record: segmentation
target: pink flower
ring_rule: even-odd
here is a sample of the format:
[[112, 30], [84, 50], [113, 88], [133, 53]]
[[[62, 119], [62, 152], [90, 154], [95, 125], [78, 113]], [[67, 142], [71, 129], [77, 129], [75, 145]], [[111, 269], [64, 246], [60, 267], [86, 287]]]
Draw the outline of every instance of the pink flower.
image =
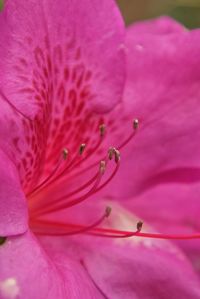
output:
[[[123, 196], [123, 201], [129, 209], [161, 231], [167, 234], [175, 233], [182, 234], [194, 234], [200, 232], [200, 226], [198, 210], [199, 203], [199, 178], [200, 172], [199, 167], [200, 163], [199, 148], [199, 121], [200, 113], [199, 104], [200, 90], [199, 86], [200, 74], [199, 62], [200, 58], [199, 53], [200, 48], [199, 29], [190, 31], [166, 17], [155, 20], [136, 24], [128, 29], [127, 37], [128, 53], [128, 75], [125, 99], [129, 101], [127, 107], [131, 107], [140, 120], [140, 131], [127, 149], [127, 155], [121, 165], [120, 173], [111, 187], [114, 192], [116, 183], [118, 185], [117, 194], [112, 196]], [[200, 242], [198, 240], [187, 242], [177, 242], [191, 258], [195, 266], [198, 270]], [[120, 180], [123, 175], [124, 181]]]
[[[174, 89], [164, 103], [153, 102], [154, 97], [146, 97], [155, 90], [152, 68], [156, 71], [156, 66], [151, 58], [151, 51], [144, 55], [145, 47], [140, 41], [145, 36], [151, 45], [155, 42], [157, 62], [161, 62], [163, 53], [158, 51], [162, 45], [156, 37], [168, 38], [173, 41], [171, 46], [166, 45], [166, 53], [170, 52], [169, 59], [160, 67], [161, 75], [171, 61], [174, 49], [172, 45], [180, 38], [180, 50], [187, 42], [182, 37], [182, 27], [168, 20], [163, 21], [163, 32], [177, 30], [176, 36], [164, 34], [159, 26], [150, 23], [147, 27], [153, 32], [145, 35], [146, 26], [136, 25], [124, 40], [125, 30], [118, 10], [113, 1], [108, 0], [78, 1], [59, 0], [59, 4], [52, 0], [36, 1], [9, 0], [0, 16], [0, 98], [1, 102], [0, 125], [0, 195], [1, 199], [0, 212], [0, 299], [89, 298], [132, 298], [152, 299], [159, 298], [191, 298], [195, 299], [200, 297], [199, 281], [190, 263], [177, 247], [166, 241], [135, 238], [123, 239], [123, 229], [126, 235], [137, 226], [136, 234], [140, 234], [141, 227], [134, 215], [109, 198], [113, 197], [140, 194], [140, 188], [146, 191], [144, 181], [160, 162], [162, 157], [168, 158], [169, 154], [158, 155], [154, 150], [150, 162], [146, 150], [141, 152], [139, 143], [143, 149], [146, 142], [160, 140], [161, 115], [172, 108], [169, 99], [178, 98], [179, 89]], [[118, 171], [120, 160], [119, 149], [129, 152], [128, 143], [136, 147], [133, 167], [144, 158], [143, 168], [134, 173], [134, 182], [125, 187], [125, 183], [131, 179], [127, 175], [129, 159], [122, 160], [122, 170], [118, 177], [120, 184], [114, 183], [114, 188], [109, 183]], [[185, 66], [188, 73], [188, 86], [197, 94], [189, 75], [193, 74], [190, 59]], [[176, 65], [169, 73], [169, 77], [181, 84]], [[122, 95], [125, 78], [125, 52], [127, 57], [128, 75], [123, 102]], [[166, 97], [167, 78], [156, 92]], [[155, 119], [159, 120], [154, 135], [150, 126], [156, 124]], [[106, 187], [104, 193], [99, 200], [96, 193]], [[195, 102], [187, 107], [196, 111], [197, 106]], [[137, 118], [144, 123], [138, 131]], [[140, 72], [142, 65], [148, 72], [146, 82], [144, 69]], [[188, 40], [195, 34], [187, 32]], [[112, 206], [112, 215], [108, 218], [111, 209], [106, 206]], [[131, 118], [135, 119], [131, 130]], [[97, 238], [98, 233], [105, 238]], [[200, 35], [196, 32], [196, 41]], [[195, 51], [195, 47], [191, 46], [191, 51]], [[173, 156], [169, 158], [174, 164]], [[182, 159], [178, 163], [183, 166]], [[148, 113], [151, 106], [152, 113]]]

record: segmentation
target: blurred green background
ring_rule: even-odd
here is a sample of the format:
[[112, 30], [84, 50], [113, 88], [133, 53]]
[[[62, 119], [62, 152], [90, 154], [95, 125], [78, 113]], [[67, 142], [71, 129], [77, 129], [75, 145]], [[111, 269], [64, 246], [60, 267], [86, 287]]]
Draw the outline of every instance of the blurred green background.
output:
[[179, 21], [189, 28], [193, 28], [200, 27], [200, 0], [117, 0], [117, 4], [118, 3], [125, 18], [126, 23], [129, 24], [135, 21], [140, 20], [147, 19], [162, 15], [167, 15], [171, 16]]
[[[162, 15], [167, 15], [171, 16], [179, 21], [187, 26], [185, 27], [191, 28], [200, 27], [200, 0], [116, 0], [121, 10], [127, 25], [135, 21], [140, 20], [147, 19]], [[0, 0], [0, 10], [2, 7], [3, 0]]]

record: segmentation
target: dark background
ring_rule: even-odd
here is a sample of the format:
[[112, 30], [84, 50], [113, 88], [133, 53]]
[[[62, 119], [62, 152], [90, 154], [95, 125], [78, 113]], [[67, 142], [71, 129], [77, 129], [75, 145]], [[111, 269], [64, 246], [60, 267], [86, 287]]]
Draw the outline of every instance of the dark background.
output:
[[[162, 15], [167, 15], [171, 16], [179, 21], [189, 28], [193, 28], [200, 27], [200, 0], [116, 0], [121, 10], [127, 25], [135, 21], [140, 20], [147, 19]], [[2, 7], [3, 0], [0, 0], [0, 10]], [[59, 0], [54, 0], [57, 1], [59, 4]]]
[[129, 24], [135, 21], [140, 20], [147, 19], [162, 15], [167, 15], [171, 16], [179, 21], [189, 28], [193, 28], [200, 27], [200, 0], [116, 0], [125, 18], [126, 23]]

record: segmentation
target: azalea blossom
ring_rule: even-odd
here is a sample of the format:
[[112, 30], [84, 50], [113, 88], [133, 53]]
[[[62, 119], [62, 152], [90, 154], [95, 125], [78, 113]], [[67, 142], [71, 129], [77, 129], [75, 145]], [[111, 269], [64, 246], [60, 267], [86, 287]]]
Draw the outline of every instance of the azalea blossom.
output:
[[[187, 143], [189, 134], [184, 133], [199, 128], [196, 119], [192, 121], [191, 116], [198, 115], [198, 49], [199, 31], [189, 32], [173, 21], [166, 18], [136, 25], [126, 30], [116, 4], [110, 0], [57, 1], [11, 0], [6, 2], [0, 14], [0, 99], [1, 103], [0, 120], [0, 199], [0, 299], [87, 298], [110, 298], [115, 299], [144, 298], [200, 298], [199, 279], [192, 265], [180, 248], [168, 241], [160, 221], [156, 224], [151, 212], [148, 193], [160, 186], [160, 180], [166, 182], [172, 177], [180, 181], [182, 176], [177, 175], [176, 170], [197, 168], [194, 144]], [[156, 202], [161, 210], [166, 207], [167, 197], [161, 198], [157, 190], [158, 196]], [[199, 237], [183, 230], [182, 238]], [[148, 225], [148, 219], [162, 234], [157, 233]], [[194, 152], [192, 159], [187, 159], [190, 151]], [[188, 212], [183, 208], [185, 218]], [[144, 217], [144, 227], [140, 221]]]

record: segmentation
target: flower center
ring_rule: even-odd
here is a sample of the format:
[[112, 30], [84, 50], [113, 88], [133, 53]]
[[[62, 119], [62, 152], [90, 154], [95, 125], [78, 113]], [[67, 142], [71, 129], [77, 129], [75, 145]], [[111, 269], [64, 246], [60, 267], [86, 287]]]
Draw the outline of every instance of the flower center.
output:
[[[48, 217], [63, 211], [81, 203], [86, 200], [109, 184], [118, 171], [120, 164], [120, 151], [134, 138], [139, 126], [139, 120], [133, 119], [133, 131], [117, 148], [111, 147], [107, 150], [107, 154], [103, 156], [100, 160], [96, 160], [87, 166], [87, 163], [95, 154], [100, 148], [104, 140], [106, 133], [106, 127], [104, 123], [99, 126], [99, 140], [93, 148], [87, 149], [87, 143], [81, 143], [76, 153], [71, 154], [67, 148], [64, 148], [56, 165], [49, 175], [45, 178], [27, 194], [30, 218], [30, 227], [34, 233], [41, 235], [51, 235], [57, 236], [77, 234], [83, 233], [99, 237], [120, 238], [126, 238], [135, 236], [140, 237], [167, 239], [193, 239], [200, 238], [200, 234], [190, 234], [186, 235], [172, 234], [150, 233], [142, 232], [142, 222], [138, 222], [135, 231], [127, 231], [101, 227], [103, 221], [111, 215], [111, 208], [106, 206], [104, 213], [95, 221], [88, 225], [64, 221], [58, 221], [59, 217]], [[82, 177], [87, 177], [87, 173], [97, 168], [97, 171], [86, 182], [82, 183], [72, 190], [67, 193], [60, 192], [60, 187], [66, 180], [73, 181]], [[0, 237], [0, 246], [6, 241], [6, 237]], [[111, 170], [109, 165], [112, 164]]]
[[[88, 225], [80, 225], [72, 223], [54, 221], [54, 219], [49, 220], [49, 216], [56, 215], [54, 214], [65, 210], [81, 203], [86, 200], [109, 184], [118, 171], [120, 164], [120, 150], [124, 148], [132, 139], [136, 134], [139, 124], [137, 118], [133, 122], [133, 130], [129, 136], [123, 141], [117, 149], [114, 147], [110, 147], [105, 155], [100, 159], [95, 160], [93, 159], [91, 164], [87, 164], [101, 147], [106, 134], [106, 127], [104, 123], [99, 126], [99, 138], [95, 146], [89, 149], [86, 143], [81, 143], [76, 153], [72, 153], [66, 148], [64, 148], [58, 161], [51, 173], [27, 194], [30, 218], [30, 226], [33, 231], [38, 234], [46, 234], [55, 235], [70, 234], [93, 231], [98, 226], [109, 216], [111, 211], [109, 207], [107, 207], [103, 215], [93, 223]], [[61, 185], [67, 181], [74, 182], [74, 179], [78, 181], [81, 177], [81, 183], [75, 185], [78, 186], [66, 193], [64, 192], [60, 192]], [[82, 178], [88, 177], [88, 173], [93, 172], [96, 168], [97, 170], [88, 180], [82, 183]], [[50, 192], [52, 196], [48, 196]]]

